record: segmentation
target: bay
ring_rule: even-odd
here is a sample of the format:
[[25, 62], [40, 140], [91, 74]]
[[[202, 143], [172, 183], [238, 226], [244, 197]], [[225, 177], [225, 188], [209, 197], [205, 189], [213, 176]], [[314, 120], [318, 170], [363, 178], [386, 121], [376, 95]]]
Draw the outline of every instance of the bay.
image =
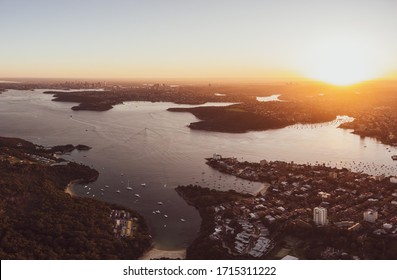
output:
[[[314, 125], [295, 125], [281, 129], [239, 134], [223, 133], [190, 130], [187, 126], [190, 122], [199, 121], [192, 114], [169, 112], [165, 109], [172, 107], [193, 107], [186, 105], [177, 105], [172, 103], [130, 102], [115, 106], [112, 110], [103, 112], [85, 111], [74, 111], [70, 109], [75, 103], [52, 102], [52, 95], [42, 93], [46, 90], [24, 91], [10, 90], [0, 95], [0, 135], [25, 139], [41, 145], [49, 146], [63, 144], [84, 144], [93, 147], [91, 151], [77, 151], [65, 156], [66, 159], [82, 163], [97, 169], [100, 173], [98, 180], [85, 188], [81, 185], [74, 185], [73, 190], [77, 196], [89, 197], [133, 208], [143, 215], [148, 222], [156, 248], [171, 250], [185, 248], [196, 236], [201, 221], [198, 212], [184, 201], [173, 189], [179, 185], [195, 184], [220, 190], [232, 189], [243, 192], [256, 192], [262, 185], [223, 174], [208, 167], [204, 160], [216, 152], [227, 157], [236, 156], [239, 160], [258, 161], [262, 159], [292, 161], [299, 163], [320, 164], [346, 168], [375, 175], [381, 174], [396, 175], [397, 164], [391, 160], [391, 154], [397, 154], [397, 148], [384, 145], [371, 138], [361, 138], [350, 131], [337, 128], [340, 123], [350, 120], [347, 116], [339, 117], [333, 122]], [[215, 103], [209, 106], [224, 106], [229, 104]]]

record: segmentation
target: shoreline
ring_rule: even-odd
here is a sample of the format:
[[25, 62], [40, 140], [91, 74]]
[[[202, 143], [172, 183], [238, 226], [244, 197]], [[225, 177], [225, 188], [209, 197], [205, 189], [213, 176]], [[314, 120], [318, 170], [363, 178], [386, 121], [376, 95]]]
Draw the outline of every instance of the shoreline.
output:
[[155, 247], [153, 247], [149, 249], [138, 259], [141, 260], [161, 259], [163, 258], [168, 259], [182, 259], [182, 260], [186, 259], [186, 249], [174, 250], [165, 250], [159, 249]]
[[73, 186], [79, 182], [81, 180], [73, 180], [69, 182], [66, 187], [64, 191], [65, 193], [71, 195], [69, 196], [73, 197], [77, 196], [73, 190]]
[[[53, 151], [59, 148], [68, 147], [68, 145], [43, 148], [28, 141], [18, 138], [0, 137], [0, 170], [1, 184], [4, 189], [0, 194], [0, 198], [4, 205], [2, 215], [7, 220], [6, 229], [17, 237], [6, 239], [3, 248], [18, 248], [18, 250], [1, 250], [2, 259], [121, 259], [130, 260], [139, 258], [151, 244], [151, 237], [148, 232], [146, 223], [142, 216], [131, 209], [124, 209], [116, 205], [99, 200], [89, 199], [77, 199], [78, 192], [74, 192], [74, 183], [82, 184], [95, 181], [99, 175], [98, 171], [85, 165], [72, 162], [65, 164], [53, 164]], [[118, 210], [123, 210], [123, 218], [131, 222], [134, 227], [134, 239], [121, 238], [117, 231], [111, 230], [117, 223], [112, 213]], [[54, 240], [53, 236], [67, 238], [68, 242]], [[39, 224], [30, 222], [33, 220], [46, 221]], [[31, 205], [35, 205], [35, 211], [31, 211]], [[83, 241], [85, 246], [80, 245]]]

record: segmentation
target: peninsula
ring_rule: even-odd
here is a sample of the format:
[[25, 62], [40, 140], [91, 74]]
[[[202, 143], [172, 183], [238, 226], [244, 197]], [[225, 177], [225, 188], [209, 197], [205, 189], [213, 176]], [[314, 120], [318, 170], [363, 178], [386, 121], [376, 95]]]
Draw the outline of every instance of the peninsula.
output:
[[128, 101], [168, 102], [172, 102], [178, 104], [187, 104], [196, 105], [203, 104], [207, 102], [242, 102], [248, 99], [253, 99], [253, 97], [242, 96], [237, 94], [224, 95], [220, 96], [213, 93], [212, 90], [205, 87], [196, 87], [190, 86], [174, 87], [156, 84], [154, 85], [139, 86], [126, 88], [113, 88], [103, 91], [75, 91], [71, 92], [67, 91], [46, 91], [45, 93], [54, 95], [53, 101], [66, 102], [75, 102], [79, 104], [70, 109], [75, 110], [108, 111], [116, 105]]
[[338, 113], [334, 110], [313, 109], [308, 111], [307, 105], [301, 102], [279, 102], [253, 102], [238, 104], [222, 107], [207, 107], [185, 108], [169, 108], [168, 111], [175, 112], [190, 112], [202, 121], [190, 123], [188, 126], [192, 129], [234, 133], [242, 133], [250, 131], [258, 131], [270, 129], [276, 129], [281, 128], [298, 123], [307, 124], [326, 122], [334, 120]]
[[[207, 164], [219, 171], [248, 180], [262, 182], [265, 186], [254, 196], [232, 192], [221, 192], [195, 186], [177, 187], [178, 193], [198, 209], [203, 220], [199, 236], [187, 250], [187, 257], [191, 259], [258, 259], [278, 259], [290, 254], [302, 259], [397, 259], [397, 177], [372, 176], [343, 169], [332, 168], [321, 165], [309, 165], [263, 160], [259, 163], [240, 162], [234, 158], [218, 158], [207, 159]], [[315, 211], [321, 211], [323, 220], [318, 218]]]
[[[72, 110], [106, 111], [112, 109], [116, 105], [128, 101], [171, 102], [178, 104], [200, 105], [209, 102], [220, 102], [239, 103], [234, 105], [223, 107], [169, 108], [170, 112], [192, 112], [200, 121], [187, 124], [191, 129], [237, 133], [281, 128], [296, 124], [309, 124], [326, 122], [334, 119], [338, 116], [348, 116], [354, 118], [354, 122], [341, 124], [340, 128], [349, 129], [354, 133], [363, 137], [372, 137], [387, 145], [397, 146], [397, 116], [394, 109], [396, 105], [395, 91], [397, 90], [397, 83], [392, 81], [384, 81], [366, 82], [352, 86], [342, 87], [332, 86], [322, 83], [281, 83], [267, 84], [169, 85], [160, 83], [146, 84], [117, 83], [109, 84], [97, 82], [40, 82], [0, 83], [0, 92], [9, 89], [23, 90], [52, 89], [45, 93], [54, 95], [54, 101], [65, 102], [77, 102]], [[260, 102], [260, 97], [270, 96], [276, 94], [280, 97], [275, 101]]]
[[[49, 147], [39, 146], [21, 139], [0, 137], [0, 250], [1, 259], [135, 259], [141, 256], [151, 243], [147, 227], [142, 217], [134, 211], [105, 203], [94, 199], [75, 197], [65, 193], [66, 186], [71, 182], [87, 183], [97, 179], [98, 171], [83, 165], [59, 159], [53, 154], [67, 152], [76, 147], [72, 145]], [[76, 146], [84, 150], [88, 146]], [[127, 224], [122, 228], [119, 224]]]

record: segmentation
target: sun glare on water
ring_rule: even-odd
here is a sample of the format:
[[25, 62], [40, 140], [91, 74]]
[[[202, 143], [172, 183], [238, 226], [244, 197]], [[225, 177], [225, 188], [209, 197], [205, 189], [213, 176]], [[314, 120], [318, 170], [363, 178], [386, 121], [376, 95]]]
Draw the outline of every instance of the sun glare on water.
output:
[[322, 81], [327, 83], [341, 86], [350, 85], [361, 82], [378, 78], [383, 75], [379, 61], [377, 58], [377, 49], [368, 44], [360, 44], [356, 42], [351, 42], [340, 40], [334, 40], [314, 46], [305, 56], [306, 61], [302, 62], [305, 64], [303, 75], [314, 80]]

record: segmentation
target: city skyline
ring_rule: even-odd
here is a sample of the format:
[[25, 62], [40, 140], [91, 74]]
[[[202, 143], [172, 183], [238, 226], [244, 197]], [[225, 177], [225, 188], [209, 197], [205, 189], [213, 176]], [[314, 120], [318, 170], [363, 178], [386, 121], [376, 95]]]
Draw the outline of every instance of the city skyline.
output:
[[397, 56], [394, 52], [397, 47], [394, 31], [397, 21], [394, 15], [397, 5], [394, 1], [298, 1], [218, 1], [214, 3], [207, 1], [194, 2], [178, 1], [88, 1], [7, 1], [0, 1], [0, 24], [2, 32], [2, 43], [0, 77], [145, 79], [226, 80], [252, 81], [261, 82], [297, 79], [312, 79], [339, 85], [346, 85], [376, 78], [393, 79], [397, 77]]

